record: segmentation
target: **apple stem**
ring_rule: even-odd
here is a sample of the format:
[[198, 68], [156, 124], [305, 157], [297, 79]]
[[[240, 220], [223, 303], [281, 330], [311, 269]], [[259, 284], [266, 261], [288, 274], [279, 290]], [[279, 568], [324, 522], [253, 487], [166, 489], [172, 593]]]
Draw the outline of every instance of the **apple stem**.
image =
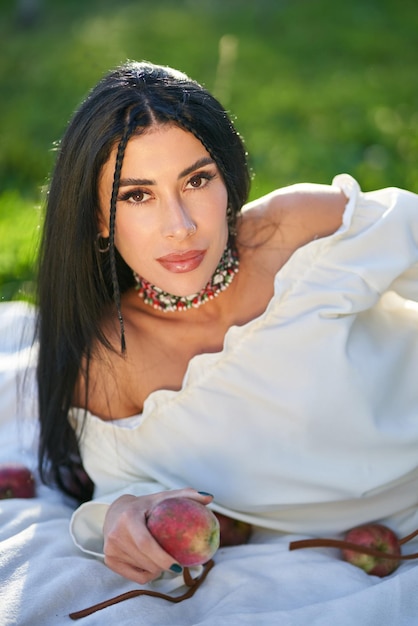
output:
[[72, 620], [76, 620], [85, 617], [105, 608], [131, 598], [144, 595], [160, 598], [173, 603], [178, 603], [193, 596], [196, 591], [202, 584], [206, 578], [209, 572], [216, 565], [211, 558], [203, 567], [202, 572], [199, 577], [193, 578], [190, 573], [189, 568], [185, 567], [183, 571], [184, 584], [190, 588], [186, 592], [178, 596], [173, 596], [150, 590], [133, 590], [97, 604], [85, 609], [69, 614], [69, 616]]
[[410, 560], [418, 558], [418, 553], [403, 555], [392, 554], [357, 544], [341, 540], [327, 539], [310, 539], [291, 542], [289, 545], [289, 550], [293, 550], [305, 548], [322, 547], [329, 547], [352, 550], [353, 551], [381, 558], [397, 560]]

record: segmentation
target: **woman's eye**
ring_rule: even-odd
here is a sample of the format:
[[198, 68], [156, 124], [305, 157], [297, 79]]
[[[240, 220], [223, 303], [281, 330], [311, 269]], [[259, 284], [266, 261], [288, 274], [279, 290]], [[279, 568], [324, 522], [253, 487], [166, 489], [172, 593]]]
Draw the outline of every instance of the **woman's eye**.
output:
[[146, 201], [151, 195], [141, 190], [132, 190], [127, 192], [120, 195], [118, 199], [120, 200], [129, 202], [135, 204], [142, 203]]
[[198, 189], [203, 187], [214, 177], [212, 174], [204, 173], [200, 173], [193, 176], [193, 177], [189, 179], [187, 186], [192, 188], [194, 189]]

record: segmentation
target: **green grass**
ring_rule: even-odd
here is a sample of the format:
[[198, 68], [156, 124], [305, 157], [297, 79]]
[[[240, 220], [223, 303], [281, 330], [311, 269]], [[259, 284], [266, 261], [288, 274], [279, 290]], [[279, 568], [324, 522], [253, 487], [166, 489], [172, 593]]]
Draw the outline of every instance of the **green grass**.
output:
[[2, 244], [0, 248], [1, 293], [2, 299], [12, 299], [17, 296], [33, 299], [33, 266], [35, 262], [38, 241], [40, 220], [40, 210], [33, 206], [31, 201], [23, 199], [16, 190], [6, 190], [0, 196], [0, 223]]
[[148, 60], [177, 67], [212, 89], [234, 116], [248, 147], [255, 176], [251, 196], [255, 197], [276, 187], [304, 180], [328, 183], [336, 173], [346, 171], [356, 176], [365, 190], [394, 184], [418, 192], [418, 10], [415, 0], [353, 0], [348, 4], [329, 0], [118, 0], [43, 0], [38, 21], [24, 28], [16, 19], [15, 3], [0, 1], [0, 299], [27, 297], [34, 277], [33, 268], [42, 193], [54, 160], [53, 146], [61, 136], [72, 111], [105, 70], [127, 59]]

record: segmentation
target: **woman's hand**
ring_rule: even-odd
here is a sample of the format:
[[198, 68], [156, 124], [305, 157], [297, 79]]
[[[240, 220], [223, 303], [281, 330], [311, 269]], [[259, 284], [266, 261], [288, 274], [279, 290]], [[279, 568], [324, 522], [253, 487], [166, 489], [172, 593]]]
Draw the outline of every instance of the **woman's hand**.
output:
[[171, 570], [180, 573], [183, 568], [166, 552], [162, 549], [147, 529], [146, 522], [152, 508], [158, 503], [167, 498], [174, 497], [186, 497], [200, 502], [205, 505], [211, 502], [212, 496], [202, 494], [190, 488], [161, 492], [153, 495], [137, 497], [130, 495], [124, 495], [111, 504], [106, 515], [103, 529], [104, 533], [104, 545], [105, 563], [110, 569], [123, 576], [140, 584], [144, 584], [158, 578], [164, 570]]

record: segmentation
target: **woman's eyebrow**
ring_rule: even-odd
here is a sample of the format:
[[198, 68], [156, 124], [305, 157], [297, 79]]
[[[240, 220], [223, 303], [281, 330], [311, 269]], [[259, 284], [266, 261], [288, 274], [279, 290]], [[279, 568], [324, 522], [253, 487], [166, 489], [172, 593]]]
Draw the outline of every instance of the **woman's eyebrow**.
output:
[[155, 181], [148, 179], [128, 178], [124, 178], [119, 181], [119, 187], [130, 186], [147, 186], [156, 185]]
[[[213, 159], [209, 157], [203, 157], [185, 169], [178, 175], [178, 180], [190, 174], [196, 170], [207, 165], [211, 165], [215, 163]], [[122, 178], [119, 183], [119, 187], [132, 186], [151, 186], [156, 184], [156, 181], [151, 179], [129, 178]]]
[[215, 163], [213, 159], [210, 157], [203, 157], [195, 162], [195, 163], [188, 167], [180, 173], [178, 177], [179, 179], [184, 177], [190, 174], [194, 171], [198, 169], [207, 165], [210, 165]]

